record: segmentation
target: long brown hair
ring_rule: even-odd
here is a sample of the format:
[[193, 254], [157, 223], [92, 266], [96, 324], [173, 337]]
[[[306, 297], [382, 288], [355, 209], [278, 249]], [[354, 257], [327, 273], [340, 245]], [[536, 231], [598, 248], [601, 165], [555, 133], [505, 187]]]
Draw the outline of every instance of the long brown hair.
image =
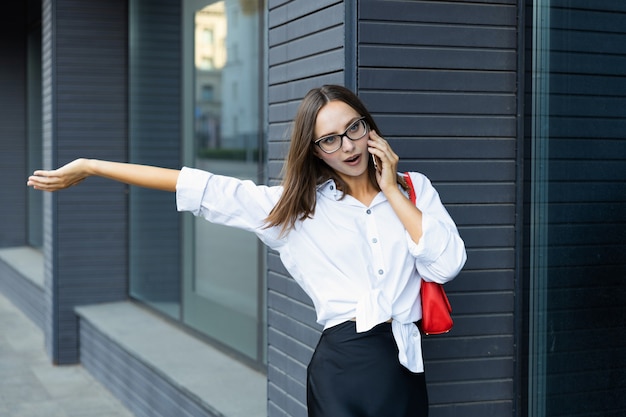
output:
[[[311, 90], [306, 94], [298, 109], [293, 124], [290, 146], [284, 167], [283, 192], [278, 202], [266, 219], [266, 227], [280, 226], [282, 235], [294, 227], [296, 222], [310, 217], [315, 213], [316, 197], [316, 189], [318, 185], [330, 179], [334, 180], [337, 186], [345, 195], [350, 193], [349, 187], [336, 172], [314, 154], [313, 145], [316, 119], [319, 111], [323, 106], [332, 101], [342, 101], [354, 109], [366, 122], [370, 131], [375, 130], [380, 134], [377, 126], [371, 115], [359, 98], [351, 91], [344, 87], [336, 85], [326, 85]], [[368, 177], [373, 186], [380, 191], [375, 174], [375, 168], [370, 157], [368, 164]]]

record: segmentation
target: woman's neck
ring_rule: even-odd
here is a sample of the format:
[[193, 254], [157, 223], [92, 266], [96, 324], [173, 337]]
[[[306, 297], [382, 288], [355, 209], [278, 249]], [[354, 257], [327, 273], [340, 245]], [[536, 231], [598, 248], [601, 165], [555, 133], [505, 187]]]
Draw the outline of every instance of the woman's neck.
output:
[[344, 178], [344, 180], [349, 187], [349, 195], [356, 199], [362, 203], [366, 206], [369, 206], [375, 197], [378, 193], [378, 191], [371, 183], [366, 175], [356, 178], [353, 177], [349, 178]]

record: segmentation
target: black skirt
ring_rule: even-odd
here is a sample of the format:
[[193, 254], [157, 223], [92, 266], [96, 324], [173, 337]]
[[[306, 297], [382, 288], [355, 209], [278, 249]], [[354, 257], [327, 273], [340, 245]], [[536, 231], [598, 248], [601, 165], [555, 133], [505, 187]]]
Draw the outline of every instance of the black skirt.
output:
[[307, 370], [307, 404], [309, 417], [426, 417], [428, 413], [428, 400], [424, 373], [412, 373], [398, 362], [398, 350], [392, 332], [390, 323], [383, 323], [366, 332], [356, 333], [356, 322], [349, 321], [325, 330], [322, 334]]

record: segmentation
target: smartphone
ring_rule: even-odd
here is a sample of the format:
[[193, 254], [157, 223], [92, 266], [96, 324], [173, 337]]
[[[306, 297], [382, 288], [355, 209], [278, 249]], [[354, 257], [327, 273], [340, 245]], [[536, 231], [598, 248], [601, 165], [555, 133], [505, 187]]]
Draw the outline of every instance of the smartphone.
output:
[[373, 154], [371, 154], [374, 166], [378, 173], [381, 173], [382, 167], [380, 166], [381, 164], [380, 159], [376, 156]]

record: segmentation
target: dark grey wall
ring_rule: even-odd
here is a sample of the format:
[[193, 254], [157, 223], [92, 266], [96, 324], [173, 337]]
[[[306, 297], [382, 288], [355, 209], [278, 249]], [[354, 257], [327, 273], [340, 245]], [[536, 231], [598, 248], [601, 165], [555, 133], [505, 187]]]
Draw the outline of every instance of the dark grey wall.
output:
[[[43, 34], [43, 128], [44, 164], [46, 168], [57, 167], [80, 156], [122, 161], [126, 159], [127, 128], [127, 9], [125, 0], [101, 0], [86, 2], [78, 0], [44, 0], [43, 5], [42, 30]], [[87, 179], [89, 186], [72, 189], [62, 193], [46, 194], [44, 200], [45, 304], [45, 331], [47, 351], [56, 364], [72, 363], [78, 361], [78, 334], [77, 319], [73, 309], [76, 305], [125, 299], [127, 291], [127, 220], [125, 187], [106, 180]]]
[[25, 181], [27, 172], [26, 161], [26, 89], [27, 53], [26, 42], [27, 29], [26, 6], [23, 1], [8, 4], [0, 17], [0, 59], [3, 64], [0, 67], [0, 200], [0, 217], [2, 224], [0, 231], [0, 247], [25, 245], [26, 241], [26, 214], [27, 214]]
[[547, 61], [528, 61], [530, 74], [535, 67], [534, 79], [550, 81], [538, 84], [533, 96], [543, 100], [546, 106], [534, 116], [543, 123], [544, 129], [538, 133], [529, 130], [527, 136], [536, 135], [534, 153], [528, 152], [529, 167], [538, 167], [528, 178], [528, 203], [533, 203], [534, 218], [527, 216], [529, 234], [545, 245], [534, 248], [534, 259], [525, 259], [531, 268], [529, 286], [542, 289], [530, 293], [532, 310], [530, 356], [541, 360], [530, 360], [529, 375], [531, 382], [529, 405], [540, 404], [549, 416], [622, 416], [626, 407], [626, 287], [624, 280], [626, 273], [626, 135], [626, 4], [618, 0], [595, 2], [553, 0], [551, 4], [549, 26], [543, 27], [550, 40], [550, 49], [541, 51]]
[[516, 1], [452, 2], [359, 1], [358, 52], [358, 93], [374, 115], [380, 128], [401, 158], [399, 169], [420, 171], [431, 179], [459, 228], [468, 250], [468, 261], [464, 270], [456, 280], [446, 285], [454, 310], [455, 327], [449, 335], [424, 338], [424, 350], [432, 416], [510, 416], [513, 412], [514, 386], [514, 284], [515, 262], [517, 92], [517, 13]]
[[[300, 99], [309, 88], [330, 82], [355, 86], [402, 160], [398, 169], [421, 171], [431, 178], [456, 222], [467, 245], [469, 260], [462, 274], [447, 287], [454, 308], [455, 328], [449, 335], [426, 338], [424, 345], [432, 417], [455, 416], [513, 415], [514, 390], [514, 293], [515, 259], [517, 107], [517, 6], [515, 1], [483, 2], [420, 2], [363, 0], [341, 2], [269, 1], [269, 180], [277, 182], [288, 139], [287, 131]], [[305, 369], [319, 334], [308, 298], [286, 274], [276, 256], [270, 253], [268, 260], [269, 351], [268, 356], [269, 416], [305, 416]], [[357, 49], [349, 45], [354, 36]]]

